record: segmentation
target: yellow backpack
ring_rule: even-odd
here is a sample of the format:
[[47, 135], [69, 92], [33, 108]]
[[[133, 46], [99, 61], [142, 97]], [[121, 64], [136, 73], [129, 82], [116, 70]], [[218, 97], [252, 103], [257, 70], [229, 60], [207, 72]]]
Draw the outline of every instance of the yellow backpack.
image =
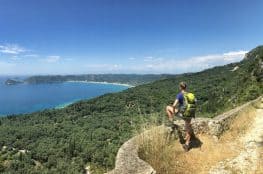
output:
[[183, 113], [182, 111], [183, 116], [188, 117], [195, 117], [196, 107], [196, 98], [194, 94], [189, 92], [187, 92], [183, 94], [184, 98]]

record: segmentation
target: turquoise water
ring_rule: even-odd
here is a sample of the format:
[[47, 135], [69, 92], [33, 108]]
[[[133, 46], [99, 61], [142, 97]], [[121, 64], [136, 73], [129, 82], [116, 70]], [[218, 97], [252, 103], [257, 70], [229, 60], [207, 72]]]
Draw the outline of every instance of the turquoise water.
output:
[[124, 90], [128, 88], [127, 86], [111, 84], [86, 83], [80, 82], [70, 82], [50, 84], [36, 84], [38, 85], [23, 84], [8, 86], [4, 84], [7, 77], [0, 77], [0, 116], [16, 114], [28, 113], [41, 110], [52, 108], [61, 108], [66, 106], [74, 102], [84, 99], [88, 99], [92, 98], [108, 93], [118, 92]]

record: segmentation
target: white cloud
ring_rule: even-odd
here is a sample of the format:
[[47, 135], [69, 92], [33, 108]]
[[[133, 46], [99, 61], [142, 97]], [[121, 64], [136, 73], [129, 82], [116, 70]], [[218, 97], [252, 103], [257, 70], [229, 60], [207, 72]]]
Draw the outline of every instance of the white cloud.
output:
[[44, 62], [49, 63], [55, 63], [59, 61], [60, 61], [61, 57], [56, 55], [51, 55], [53, 56], [48, 56], [44, 59], [40, 59]]
[[160, 62], [164, 60], [163, 58], [159, 58], [159, 57], [156, 58], [152, 56], [147, 56], [149, 57], [144, 57], [143, 61], [146, 62]]
[[214, 54], [203, 56], [194, 57], [189, 59], [188, 60], [189, 63], [202, 64], [208, 64], [212, 66], [222, 65], [224, 64], [231, 63], [239, 61], [243, 59], [245, 55], [248, 51], [243, 51], [243, 50], [241, 51], [234, 51], [228, 52], [221, 54]]
[[234, 51], [226, 53], [224, 53], [224, 59], [228, 61], [237, 61], [242, 60], [239, 58], [243, 58], [248, 51], [245, 51], [242, 50], [238, 51]]
[[132, 60], [130, 61], [137, 59], [133, 57], [129, 57], [128, 60]]
[[16, 64], [2, 61], [0, 61], [0, 74], [3, 75], [7, 75], [14, 74], [14, 73], [16, 69]]
[[223, 54], [226, 56], [240, 56], [241, 55], [242, 56], [248, 52], [248, 51], [241, 50], [239, 51], [233, 51], [225, 53]]
[[10, 59], [14, 61], [21, 60], [21, 57], [19, 57], [15, 55], [10, 58]]
[[0, 52], [6, 54], [18, 54], [23, 53], [29, 51], [24, 48], [16, 44], [6, 44], [4, 45], [0, 45]]
[[36, 58], [40, 56], [36, 54], [28, 54], [23, 56], [23, 57]]
[[16, 64], [2, 61], [0, 61], [0, 67], [14, 67]]
[[113, 67], [114, 68], [118, 68], [122, 66], [118, 64], [114, 64]]
[[166, 58], [150, 56], [144, 57], [141, 59], [137, 58], [137, 62], [126, 64], [128, 63], [120, 64], [87, 64], [83, 66], [86, 72], [91, 73], [156, 73], [154, 74], [163, 73], [169, 73], [173, 74], [177, 73], [194, 72], [199, 71], [216, 66], [224, 65], [230, 63], [240, 61], [244, 57], [247, 51], [233, 51], [220, 54], [212, 54], [201, 56], [196, 56], [183, 59], [173, 58]]
[[143, 61], [148, 62], [155, 60], [154, 59], [154, 57], [152, 56], [146, 56], [148, 57], [144, 57]]
[[220, 54], [213, 54], [201, 56], [197, 56], [183, 59], [172, 59], [156, 58], [152, 56], [148, 56], [143, 59], [144, 63], [136, 66], [131, 67], [127, 67], [127, 71], [129, 68], [129, 71], [134, 71], [142, 73], [173, 73], [194, 72], [199, 71], [208, 68], [216, 66], [223, 65], [230, 63], [236, 62], [242, 60], [242, 59], [248, 51], [240, 50], [242, 51], [233, 51]]
[[[27, 50], [17, 46], [16, 47], [6, 46], [0, 45], [0, 53], [4, 53], [9, 54], [8, 56], [9, 62], [0, 62], [0, 73], [10, 74], [15, 73], [25, 73], [25, 72], [33, 74], [35, 73], [39, 74], [40, 73], [57, 73], [55, 74], [64, 73], [156, 73], [173, 73], [196, 72], [204, 69], [216, 66], [223, 65], [234, 62], [240, 61], [244, 57], [247, 52], [243, 50], [237, 51], [232, 51], [219, 54], [212, 54], [200, 56], [196, 56], [182, 59], [176, 58], [167, 58], [150, 56], [138, 58], [140, 57], [129, 57], [128, 60], [132, 60], [127, 63], [127, 59], [123, 62], [117, 63], [108, 63], [96, 64], [92, 63], [88, 64], [84, 61], [82, 62], [78, 62], [74, 59], [61, 57], [57, 55], [44, 56], [36, 54], [31, 54], [27, 52]], [[18, 60], [28, 60], [25, 58], [29, 58], [29, 61], [15, 61]], [[30, 57], [31, 58], [36, 58], [35, 61], [31, 61]], [[59, 63], [61, 62], [60, 67], [55, 63]], [[5, 54], [2, 58], [6, 58]]]
[[120, 64], [87, 64], [83, 66], [88, 69], [87, 70], [87, 71], [93, 73], [114, 73], [121, 72], [122, 69], [123, 71], [123, 66]]
[[63, 60], [68, 61], [73, 61], [73, 59], [71, 58], [66, 58]]

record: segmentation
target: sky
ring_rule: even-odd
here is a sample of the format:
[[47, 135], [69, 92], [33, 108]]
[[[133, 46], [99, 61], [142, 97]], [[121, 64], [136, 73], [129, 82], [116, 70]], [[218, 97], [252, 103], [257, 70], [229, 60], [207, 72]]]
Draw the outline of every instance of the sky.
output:
[[263, 43], [263, 0], [257, 0], [139, 0], [22, 0], [0, 0], [0, 75], [73, 74], [104, 73], [117, 73], [155, 74], [164, 73], [175, 74], [187, 72], [195, 72], [208, 68], [242, 60], [246, 52]]

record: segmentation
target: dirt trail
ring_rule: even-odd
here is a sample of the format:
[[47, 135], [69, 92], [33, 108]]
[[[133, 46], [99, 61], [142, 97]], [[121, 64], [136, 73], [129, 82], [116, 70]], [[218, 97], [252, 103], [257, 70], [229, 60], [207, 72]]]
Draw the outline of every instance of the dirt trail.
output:
[[[210, 137], [206, 135], [199, 135], [200, 140], [205, 144], [199, 149], [193, 149], [187, 153], [178, 153], [178, 156], [174, 158], [178, 159], [176, 168], [175, 173], [180, 173], [184, 174], [191, 173], [203, 174], [207, 173], [212, 174], [263, 174], [263, 160], [262, 156], [263, 152], [263, 109], [258, 109], [250, 113], [250, 115], [246, 115], [240, 116], [239, 120], [232, 127], [221, 139], [217, 141]], [[178, 142], [176, 149], [180, 148]], [[180, 168], [180, 163], [182, 164], [181, 169]]]
[[222, 173], [223, 174], [239, 173], [246, 174], [263, 173], [262, 167], [263, 163], [262, 155], [263, 135], [263, 109], [257, 109], [253, 124], [251, 129], [246, 133], [244, 137], [240, 139], [240, 144], [241, 142], [244, 148], [239, 154], [239, 155], [232, 159], [227, 159], [218, 163], [214, 168], [213, 166], [209, 173], [212, 174]]

